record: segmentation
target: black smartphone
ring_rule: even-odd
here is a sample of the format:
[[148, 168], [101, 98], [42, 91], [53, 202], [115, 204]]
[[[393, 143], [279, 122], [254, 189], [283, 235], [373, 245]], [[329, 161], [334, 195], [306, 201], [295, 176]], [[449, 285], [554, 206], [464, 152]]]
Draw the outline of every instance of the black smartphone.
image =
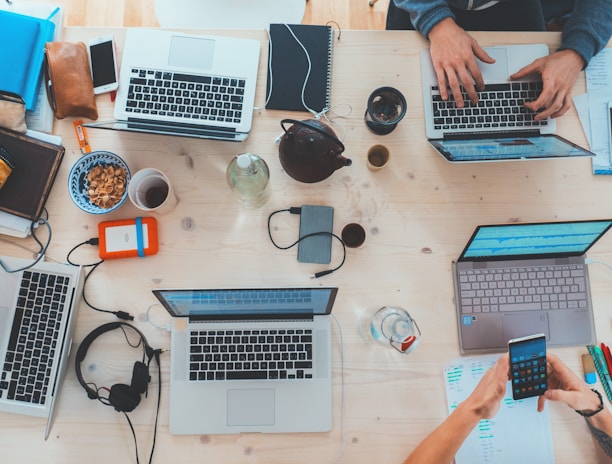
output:
[[99, 94], [116, 90], [118, 87], [118, 75], [117, 62], [115, 52], [115, 44], [112, 36], [108, 35], [95, 38], [88, 42], [88, 47], [90, 59], [90, 65], [95, 94]]
[[508, 342], [509, 347], [510, 367], [513, 399], [517, 400], [542, 395], [548, 389], [547, 376], [546, 353], [546, 338], [544, 334], [536, 334], [529, 336], [513, 339]]

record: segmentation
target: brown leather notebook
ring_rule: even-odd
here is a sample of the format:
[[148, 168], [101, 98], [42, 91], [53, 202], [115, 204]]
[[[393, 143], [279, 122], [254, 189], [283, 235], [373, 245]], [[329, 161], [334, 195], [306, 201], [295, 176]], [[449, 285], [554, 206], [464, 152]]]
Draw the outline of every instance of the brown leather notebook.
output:
[[36, 220], [40, 217], [54, 181], [65, 151], [63, 146], [48, 143], [26, 135], [5, 129], [0, 127], [0, 145], [10, 152], [16, 160], [16, 166], [3, 187], [0, 191], [0, 210], [31, 220]]

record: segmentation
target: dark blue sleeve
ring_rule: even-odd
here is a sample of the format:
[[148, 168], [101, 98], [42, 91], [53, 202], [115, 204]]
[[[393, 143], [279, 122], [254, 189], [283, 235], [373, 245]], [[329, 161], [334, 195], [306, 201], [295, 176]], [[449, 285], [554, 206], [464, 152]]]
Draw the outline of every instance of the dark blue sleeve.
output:
[[577, 52], [584, 60], [587, 65], [591, 58], [606, 46], [612, 35], [612, 0], [576, 0], [574, 10], [564, 26], [562, 37], [562, 43], [560, 49], [571, 49]]

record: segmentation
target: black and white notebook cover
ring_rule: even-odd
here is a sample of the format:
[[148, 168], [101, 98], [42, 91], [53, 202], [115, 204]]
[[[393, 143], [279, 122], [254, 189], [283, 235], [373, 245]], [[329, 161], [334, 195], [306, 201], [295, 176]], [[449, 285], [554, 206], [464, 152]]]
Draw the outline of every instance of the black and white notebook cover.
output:
[[[329, 107], [334, 32], [332, 26], [295, 24], [270, 24], [269, 34], [270, 38], [266, 92], [267, 98], [266, 109], [301, 111], [313, 110], [320, 113], [324, 108]], [[310, 58], [310, 73], [308, 73], [309, 64], [308, 57]], [[302, 92], [304, 97], [302, 102]]]

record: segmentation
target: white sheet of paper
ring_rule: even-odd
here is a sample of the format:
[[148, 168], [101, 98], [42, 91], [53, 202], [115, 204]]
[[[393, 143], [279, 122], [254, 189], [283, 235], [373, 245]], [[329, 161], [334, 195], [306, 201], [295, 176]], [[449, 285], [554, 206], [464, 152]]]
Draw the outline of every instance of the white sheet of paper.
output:
[[[488, 420], [481, 420], [478, 425], [469, 435], [455, 457], [455, 464], [478, 464], [531, 462], [541, 464], [550, 464], [555, 463], [548, 407], [541, 413], [537, 413], [537, 397], [513, 401], [509, 382], [500, 409], [496, 416]], [[449, 414], [472, 392], [486, 371], [494, 365], [500, 355], [485, 355], [460, 358], [454, 360], [444, 370], [448, 409]]]

